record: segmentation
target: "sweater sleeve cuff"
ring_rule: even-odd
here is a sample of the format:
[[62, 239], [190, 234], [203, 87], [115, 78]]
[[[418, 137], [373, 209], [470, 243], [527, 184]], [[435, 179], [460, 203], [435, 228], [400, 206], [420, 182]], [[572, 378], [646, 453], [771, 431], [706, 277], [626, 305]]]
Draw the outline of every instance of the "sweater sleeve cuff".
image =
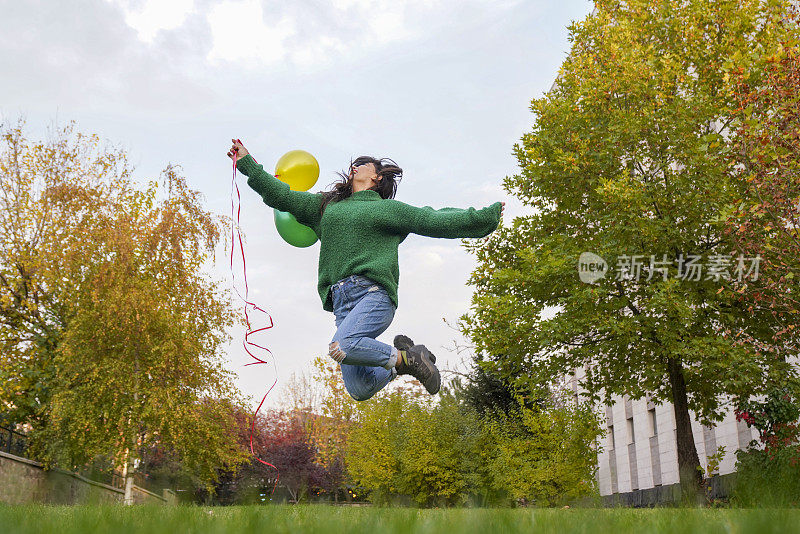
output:
[[236, 165], [237, 169], [243, 174], [248, 177], [259, 170], [258, 165], [249, 153], [243, 157], [237, 160]]
[[502, 203], [499, 201], [489, 206], [495, 209], [496, 217], [496, 226], [499, 225], [501, 219], [502, 207], [503, 209]]

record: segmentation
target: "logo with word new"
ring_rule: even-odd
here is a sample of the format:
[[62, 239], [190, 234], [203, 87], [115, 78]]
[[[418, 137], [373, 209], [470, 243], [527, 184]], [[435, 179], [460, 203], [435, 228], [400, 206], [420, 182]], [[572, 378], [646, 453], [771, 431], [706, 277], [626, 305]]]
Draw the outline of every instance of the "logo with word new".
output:
[[608, 271], [608, 264], [603, 258], [591, 252], [584, 252], [579, 256], [578, 268], [578, 272], [580, 280], [585, 283], [592, 283], [604, 277]]

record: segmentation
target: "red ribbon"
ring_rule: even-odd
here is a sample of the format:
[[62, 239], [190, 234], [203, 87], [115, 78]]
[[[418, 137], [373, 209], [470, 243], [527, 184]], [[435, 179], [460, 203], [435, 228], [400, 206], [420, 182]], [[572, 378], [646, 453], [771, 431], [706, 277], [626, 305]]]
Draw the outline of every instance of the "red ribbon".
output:
[[[275, 379], [261, 400], [253, 415], [250, 433], [250, 444], [251, 452], [256, 460], [275, 469], [277, 474], [271, 495], [273, 495], [280, 475], [276, 466], [257, 457], [253, 449], [253, 434], [257, 415], [267, 396], [277, 383], [277, 372], [274, 356], [270, 350], [248, 340], [249, 336], [273, 327], [272, 316], [247, 298], [248, 292], [245, 257], [239, 222], [241, 207], [240, 203], [241, 199], [236, 177], [237, 172], [236, 163], [236, 155], [234, 151], [232, 185], [235, 189], [237, 198], [236, 213], [236, 231], [243, 264], [243, 275], [245, 286], [245, 297], [241, 296], [234, 283], [234, 290], [244, 302], [244, 310], [247, 326], [243, 342], [244, 350], [256, 361], [245, 364], [245, 366], [270, 363], [256, 356], [248, 349], [248, 345], [264, 350], [270, 354], [275, 372]], [[269, 318], [269, 326], [253, 330], [248, 312], [248, 305], [252, 307], [254, 311], [264, 312]], [[234, 233], [232, 225], [232, 234], [230, 263], [232, 278], [235, 278], [233, 267], [234, 241]], [[233, 219], [234, 206], [233, 195], [231, 195], [231, 219]]]

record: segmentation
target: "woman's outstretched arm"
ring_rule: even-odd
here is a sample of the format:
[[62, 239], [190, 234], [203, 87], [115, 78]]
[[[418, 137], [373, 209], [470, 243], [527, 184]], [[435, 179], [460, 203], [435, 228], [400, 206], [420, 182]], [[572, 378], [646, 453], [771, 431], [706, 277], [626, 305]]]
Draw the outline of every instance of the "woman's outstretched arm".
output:
[[[257, 163], [238, 141], [234, 139], [234, 148], [238, 148], [237, 152], [233, 155], [237, 157], [236, 164], [237, 169], [248, 177], [247, 184], [261, 196], [265, 204], [278, 210], [291, 213], [302, 224], [312, 227], [320, 223], [320, 215], [319, 211], [322, 199], [322, 195], [305, 191], [292, 191], [288, 184], [279, 180], [269, 173], [265, 171], [262, 165]], [[229, 158], [233, 152], [229, 152]]]
[[499, 225], [504, 207], [504, 202], [497, 202], [487, 207], [479, 209], [472, 207], [466, 209], [447, 207], [436, 210], [430, 206], [418, 207], [412, 206], [399, 201], [394, 201], [393, 207], [395, 212], [386, 220], [392, 231], [399, 233], [415, 233], [424, 236], [442, 238], [477, 238], [484, 237], [494, 231]]

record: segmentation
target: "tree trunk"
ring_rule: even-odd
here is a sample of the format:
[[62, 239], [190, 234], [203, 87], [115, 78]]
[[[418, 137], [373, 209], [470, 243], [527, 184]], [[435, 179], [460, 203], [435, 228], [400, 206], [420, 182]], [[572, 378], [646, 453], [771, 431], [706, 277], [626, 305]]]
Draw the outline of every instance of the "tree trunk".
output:
[[[134, 473], [134, 469], [133, 454], [130, 454], [130, 448], [126, 450], [125, 482], [124, 505], [130, 505], [134, 504], [132, 492], [134, 481], [133, 475]], [[135, 368], [134, 379], [135, 383], [134, 392], [134, 405], [138, 404], [138, 342], [137, 344], [137, 350], [135, 354]], [[137, 446], [136, 440], [134, 440], [134, 446]]]
[[676, 441], [679, 475], [682, 499], [687, 503], [693, 504], [699, 502], [700, 496], [700, 490], [703, 478], [700, 468], [700, 463], [693, 437], [689, 412], [686, 385], [680, 360], [673, 358], [668, 358], [668, 365], [676, 425]]
[[125, 458], [123, 470], [123, 477], [125, 481], [124, 492], [124, 505], [132, 505], [133, 503], [132, 489], [133, 485], [133, 462], [130, 453], [130, 449], [126, 449], [125, 454]]
[[[125, 478], [125, 482], [124, 505], [130, 505], [134, 504], [132, 492], [134, 481], [134, 461], [133, 454], [130, 454], [131, 448], [127, 448], [126, 451]], [[134, 390], [134, 401], [138, 403], [138, 372], [136, 373], [135, 380], [136, 386]], [[138, 370], [138, 357], [136, 363], [137, 372]], [[134, 446], [138, 445], [135, 439]]]

